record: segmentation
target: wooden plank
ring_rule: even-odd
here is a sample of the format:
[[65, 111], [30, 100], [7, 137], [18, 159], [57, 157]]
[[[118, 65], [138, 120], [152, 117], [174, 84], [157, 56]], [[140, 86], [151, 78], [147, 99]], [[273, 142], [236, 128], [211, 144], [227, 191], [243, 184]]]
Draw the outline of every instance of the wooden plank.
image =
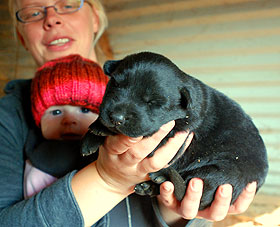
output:
[[127, 25], [123, 24], [114, 26], [115, 27], [110, 28], [110, 32], [118, 35], [122, 35], [128, 33], [138, 33], [162, 30], [164, 29], [168, 29], [171, 27], [175, 28], [180, 27], [195, 26], [193, 25], [199, 26], [206, 25], [219, 24], [223, 24], [233, 22], [241, 22], [247, 20], [256, 20], [260, 18], [272, 18], [270, 19], [276, 18], [280, 16], [280, 6], [279, 8], [269, 9], [258, 9], [254, 11], [250, 12], [242, 12], [226, 13], [222, 13], [218, 15], [211, 15], [201, 16], [198, 18], [191, 18], [175, 20], [168, 21], [168, 23], [165, 21], [160, 21], [135, 24], [131, 24], [131, 20]]

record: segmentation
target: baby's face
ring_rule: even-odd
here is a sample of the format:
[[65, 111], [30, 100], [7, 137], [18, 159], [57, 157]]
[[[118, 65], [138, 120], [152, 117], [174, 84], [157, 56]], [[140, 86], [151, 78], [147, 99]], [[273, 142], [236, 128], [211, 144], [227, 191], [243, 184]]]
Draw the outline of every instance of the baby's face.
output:
[[94, 113], [88, 109], [83, 107], [78, 106], [64, 105], [59, 106], [52, 106], [46, 110], [44, 114], [41, 119], [41, 130], [43, 135], [45, 139], [62, 140], [76, 140], [81, 139], [83, 135], [87, 132], [89, 125], [97, 119], [98, 114]]

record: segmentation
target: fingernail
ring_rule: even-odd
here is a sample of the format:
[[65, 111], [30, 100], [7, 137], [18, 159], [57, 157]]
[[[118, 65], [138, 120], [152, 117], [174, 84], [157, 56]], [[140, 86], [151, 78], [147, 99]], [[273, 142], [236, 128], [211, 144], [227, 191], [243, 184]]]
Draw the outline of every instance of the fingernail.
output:
[[223, 197], [227, 197], [231, 196], [232, 192], [232, 186], [230, 185], [223, 185], [222, 190], [221, 188], [221, 193]]
[[253, 182], [251, 183], [246, 186], [246, 190], [249, 192], [251, 192], [255, 191], [256, 187], [256, 182]]
[[164, 185], [164, 189], [166, 192], [170, 192], [171, 191], [171, 187], [168, 185]]
[[191, 183], [191, 187], [193, 191], [197, 192], [201, 190], [203, 186], [202, 181], [200, 180], [192, 180]]
[[173, 128], [175, 124], [175, 121], [170, 121], [172, 122], [169, 122], [161, 126], [161, 129], [164, 130], [169, 130], [167, 131], [171, 130], [172, 126]]

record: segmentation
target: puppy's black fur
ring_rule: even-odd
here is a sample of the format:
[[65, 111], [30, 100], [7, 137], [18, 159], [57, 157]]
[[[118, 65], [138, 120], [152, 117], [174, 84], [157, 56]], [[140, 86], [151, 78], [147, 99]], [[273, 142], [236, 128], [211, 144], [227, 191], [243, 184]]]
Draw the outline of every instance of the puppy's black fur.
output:
[[187, 131], [194, 132], [194, 137], [190, 145], [185, 152], [179, 151], [170, 163], [171, 167], [150, 174], [151, 181], [140, 184], [135, 187], [136, 193], [143, 195], [154, 195], [158, 193], [159, 184], [169, 179], [175, 186], [175, 195], [180, 201], [183, 197], [189, 180], [195, 177], [203, 179], [204, 183], [204, 190], [199, 209], [204, 209], [212, 203], [218, 185], [229, 183], [233, 186], [232, 202], [234, 202], [247, 184], [256, 180], [258, 189], [264, 182], [268, 169], [266, 149], [257, 129], [250, 118], [241, 108], [238, 104], [223, 94], [181, 71], [177, 66], [164, 56], [148, 52], [143, 52], [125, 57], [123, 60], [106, 62], [104, 66], [105, 73], [111, 77], [106, 90], [100, 109], [100, 117], [89, 127], [89, 131], [83, 139], [82, 154], [87, 155], [96, 151], [107, 135], [118, 134], [124, 134], [131, 137], [150, 136], [159, 130], [162, 125], [172, 120], [176, 122], [175, 126], [159, 146], [161, 146], [178, 131]]

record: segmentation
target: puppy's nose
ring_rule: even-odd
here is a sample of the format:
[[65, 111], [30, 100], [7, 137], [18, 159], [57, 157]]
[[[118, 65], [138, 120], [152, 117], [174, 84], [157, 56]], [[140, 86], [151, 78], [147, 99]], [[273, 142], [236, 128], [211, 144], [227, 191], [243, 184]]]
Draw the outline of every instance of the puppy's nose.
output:
[[122, 125], [124, 123], [125, 119], [124, 115], [120, 113], [112, 113], [110, 116], [111, 123], [115, 125], [116, 126]]

